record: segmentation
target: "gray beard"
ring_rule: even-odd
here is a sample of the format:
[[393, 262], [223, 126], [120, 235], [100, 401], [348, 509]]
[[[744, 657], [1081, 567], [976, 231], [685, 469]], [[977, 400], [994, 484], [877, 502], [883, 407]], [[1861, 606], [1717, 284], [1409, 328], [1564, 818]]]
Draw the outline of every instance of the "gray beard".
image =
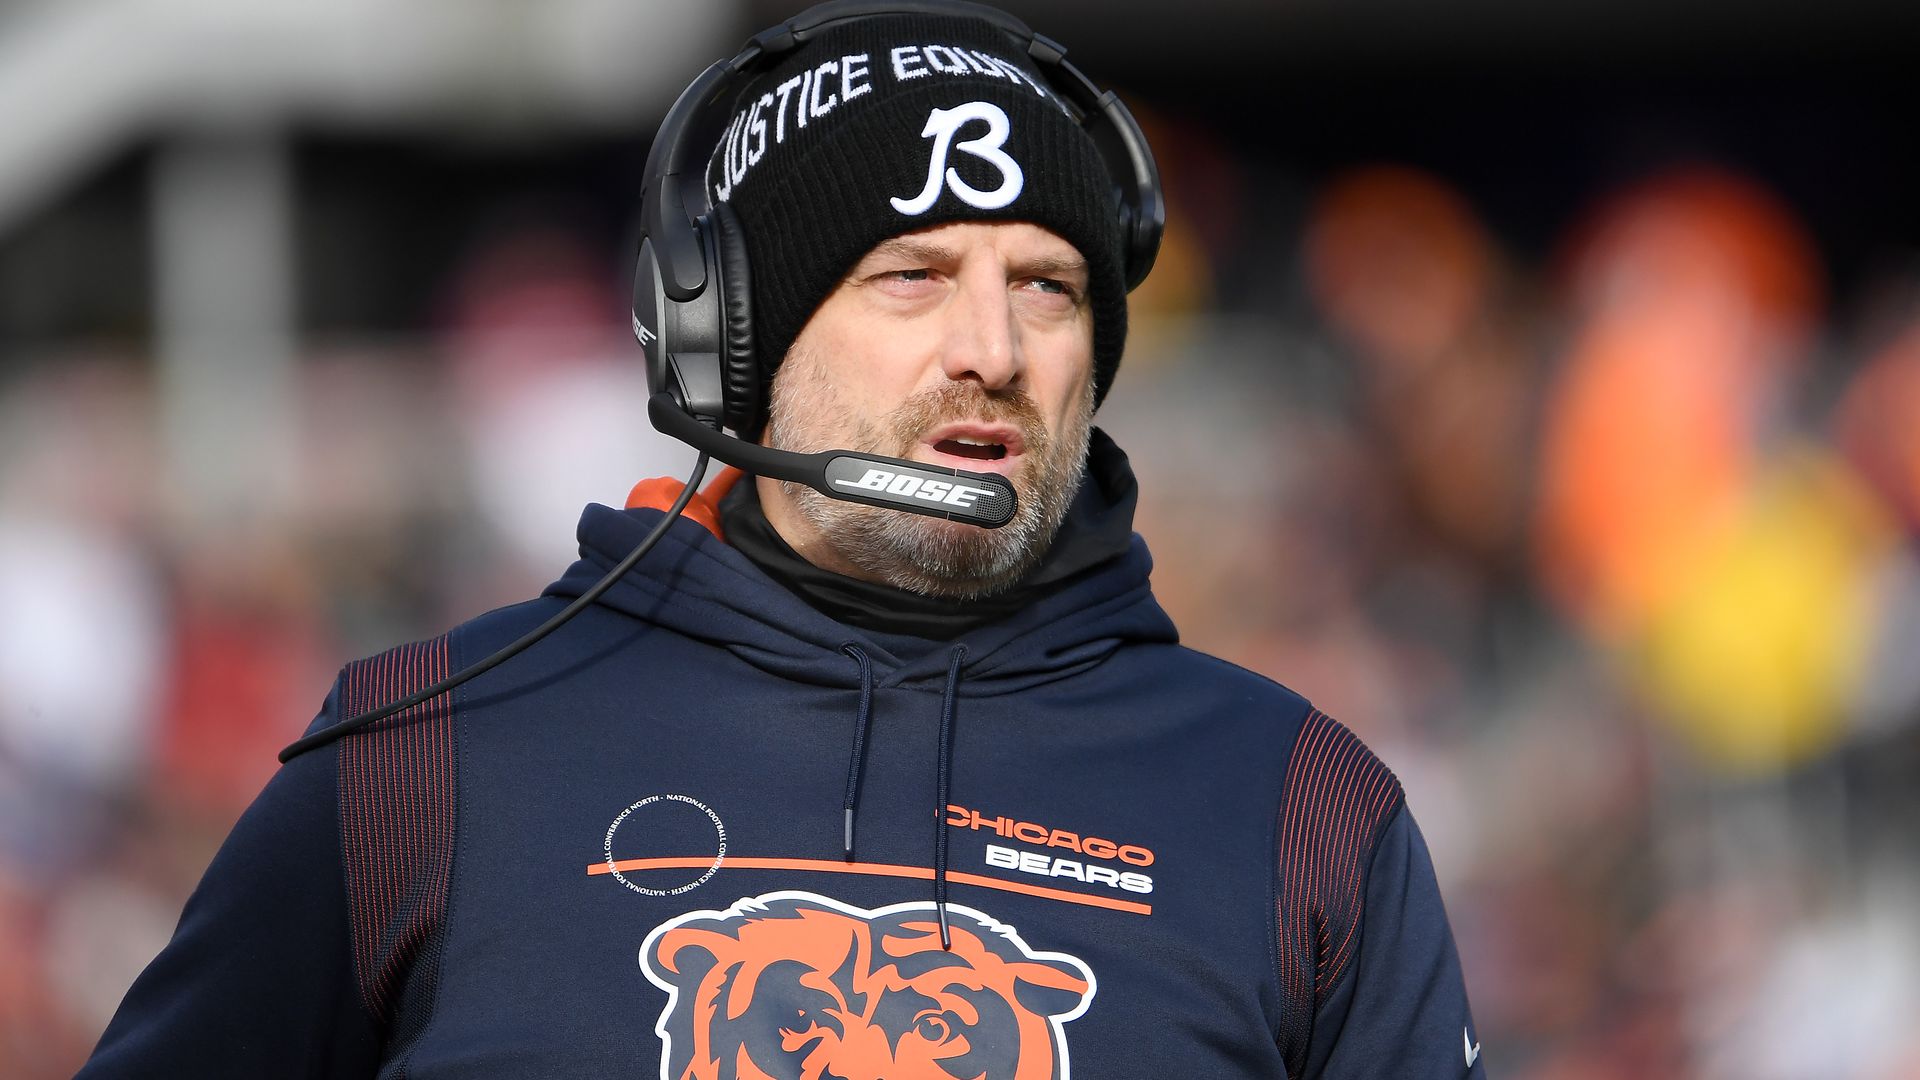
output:
[[874, 581], [923, 595], [960, 600], [988, 597], [1012, 587], [1044, 558], [1083, 479], [1092, 426], [1093, 396], [1091, 384], [1065, 431], [1056, 439], [1047, 432], [1044, 420], [1024, 391], [994, 393], [963, 382], [915, 397], [886, 419], [889, 432], [870, 420], [860, 419], [852, 432], [834, 433], [813, 422], [818, 418], [846, 414], [832, 406], [832, 389], [802, 357], [790, 355], [775, 376], [767, 440], [775, 448], [807, 453], [838, 448], [905, 458], [924, 432], [949, 419], [972, 418], [1018, 423], [1025, 443], [1024, 463], [1010, 477], [1018, 495], [1017, 511], [1009, 524], [993, 530], [926, 516], [832, 499], [807, 486], [782, 481], [782, 489], [797, 511], [841, 558]]

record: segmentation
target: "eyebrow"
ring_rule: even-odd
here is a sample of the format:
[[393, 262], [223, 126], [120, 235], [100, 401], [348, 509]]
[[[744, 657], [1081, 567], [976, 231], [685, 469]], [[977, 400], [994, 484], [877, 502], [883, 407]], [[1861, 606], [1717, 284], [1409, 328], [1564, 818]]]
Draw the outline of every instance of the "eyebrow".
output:
[[957, 260], [959, 254], [951, 248], [942, 245], [900, 237], [896, 237], [882, 242], [874, 247], [867, 258], [880, 257], [927, 263], [949, 263]]
[[[947, 246], [904, 237], [896, 237], [881, 242], [873, 248], [862, 262], [872, 258], [897, 259], [920, 264], [936, 265], [958, 261], [958, 252]], [[1086, 260], [1076, 254], [1072, 256], [1049, 256], [1022, 261], [1018, 268], [1025, 274], [1047, 277], [1060, 277], [1091, 274]]]
[[1022, 269], [1029, 274], [1047, 277], [1065, 277], [1091, 274], [1088, 265], [1084, 258], [1074, 257], [1044, 257], [1027, 261], [1021, 264]]

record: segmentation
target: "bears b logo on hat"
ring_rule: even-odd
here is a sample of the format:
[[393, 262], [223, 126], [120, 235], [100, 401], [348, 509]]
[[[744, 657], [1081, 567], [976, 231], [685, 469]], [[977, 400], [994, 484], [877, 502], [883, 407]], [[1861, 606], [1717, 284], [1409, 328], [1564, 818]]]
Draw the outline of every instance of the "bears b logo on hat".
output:
[[[913, 199], [891, 198], [891, 205], [904, 215], [917, 216], [932, 208], [939, 195], [943, 171], [946, 186], [964, 202], [981, 210], [997, 210], [1012, 204], [1023, 191], [1024, 175], [1018, 163], [1003, 150], [1011, 129], [1006, 111], [986, 101], [971, 101], [950, 109], [933, 108], [920, 135], [934, 139], [925, 186]], [[950, 149], [958, 149], [979, 158], [999, 170], [1003, 182], [993, 191], [982, 191], [968, 184], [947, 162]], [[984, 121], [988, 126], [988, 134], [955, 143], [955, 135], [970, 121]]]

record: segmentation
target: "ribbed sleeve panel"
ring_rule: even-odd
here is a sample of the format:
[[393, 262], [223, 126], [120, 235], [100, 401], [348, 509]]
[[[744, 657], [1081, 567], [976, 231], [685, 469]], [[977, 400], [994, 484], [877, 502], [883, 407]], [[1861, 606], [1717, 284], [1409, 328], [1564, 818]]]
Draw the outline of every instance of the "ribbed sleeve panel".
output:
[[1352, 957], [1362, 919], [1366, 873], [1379, 836], [1402, 798], [1401, 786], [1392, 773], [1342, 724], [1313, 709], [1299, 734], [1288, 768], [1277, 833], [1276, 910], [1278, 931], [1278, 974], [1284, 998], [1281, 1041], [1289, 1075], [1300, 1076], [1315, 1013], [1337, 984]]
[[[451, 694], [444, 694], [342, 739], [338, 762], [342, 848], [353, 939], [355, 973], [365, 1006], [384, 1025], [393, 1021], [398, 996], [416, 959], [438, 930], [446, 911], [454, 842], [455, 744]], [[348, 666], [342, 675], [342, 716], [355, 716], [398, 699], [447, 676], [449, 665], [447, 638], [400, 647]]]

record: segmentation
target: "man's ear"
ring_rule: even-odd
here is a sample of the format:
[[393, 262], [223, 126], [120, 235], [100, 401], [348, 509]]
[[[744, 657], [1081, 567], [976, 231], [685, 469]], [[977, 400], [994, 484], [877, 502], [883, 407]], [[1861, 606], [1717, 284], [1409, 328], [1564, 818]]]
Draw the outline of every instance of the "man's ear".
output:
[[643, 965], [662, 978], [679, 986], [697, 980], [725, 955], [738, 947], [738, 939], [711, 930], [680, 926], [664, 934], [652, 946], [651, 955], [641, 956]]
[[1016, 999], [1021, 1006], [1041, 1016], [1054, 1016], [1074, 1012], [1085, 1001], [1092, 987], [1079, 970], [1067, 964], [1035, 960], [1009, 964], [1008, 968], [1015, 980], [1014, 989]]

